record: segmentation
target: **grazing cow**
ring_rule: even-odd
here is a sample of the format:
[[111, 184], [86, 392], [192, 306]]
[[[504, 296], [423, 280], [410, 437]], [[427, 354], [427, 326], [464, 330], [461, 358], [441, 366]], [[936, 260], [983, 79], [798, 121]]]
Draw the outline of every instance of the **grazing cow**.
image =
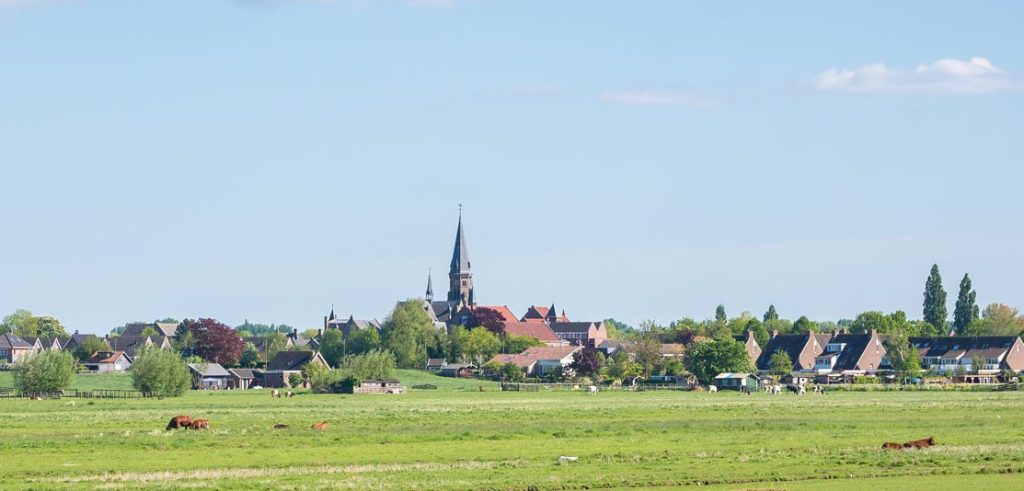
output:
[[287, 391], [285, 394], [286, 399], [287, 398], [291, 398], [295, 396], [294, 392], [290, 391]]
[[171, 418], [165, 430], [169, 430], [183, 428], [189, 428], [192, 423], [192, 418], [187, 415], [179, 415]]
[[590, 395], [594, 395], [598, 393], [598, 387], [594, 385], [590, 385], [589, 387], [588, 385], [588, 392]]
[[328, 424], [325, 420], [320, 422], [316, 423], [311, 426], [311, 429], [324, 431], [328, 429]]
[[803, 386], [799, 386], [797, 393], [797, 395], [805, 395], [806, 393], [806, 388]]
[[708, 392], [713, 393], [717, 393], [718, 390], [716, 385], [709, 385], [708, 390]]
[[288, 429], [289, 427], [289, 425], [285, 424], [275, 424], [273, 428], [276, 429]]
[[191, 422], [190, 428], [194, 430], [209, 429], [209, 423], [208, 419], [196, 419]]
[[888, 450], [901, 450], [904, 448], [902, 444], [890, 442], [885, 442], [887, 443], [883, 443], [882, 448]]
[[281, 396], [280, 390], [274, 389], [271, 393], [272, 398], [280, 398]]
[[928, 437], [930, 438], [911, 441], [909, 441], [903, 444], [903, 448], [915, 448], [920, 449], [927, 448], [931, 446], [935, 445], [934, 437]]
[[773, 393], [777, 395], [781, 394], [782, 392], [782, 386], [777, 384], [773, 386]]

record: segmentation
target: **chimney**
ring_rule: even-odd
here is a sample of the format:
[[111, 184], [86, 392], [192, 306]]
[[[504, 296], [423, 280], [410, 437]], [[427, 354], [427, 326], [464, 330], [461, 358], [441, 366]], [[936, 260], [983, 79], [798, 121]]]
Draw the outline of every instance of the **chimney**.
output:
[[318, 329], [317, 335], [318, 337], [322, 337], [324, 331], [322, 330], [324, 329]]
[[873, 328], [869, 330], [869, 333], [872, 337], [877, 336], [877, 329]]
[[328, 328], [328, 316], [324, 316], [323, 324], [323, 328], [326, 329]]

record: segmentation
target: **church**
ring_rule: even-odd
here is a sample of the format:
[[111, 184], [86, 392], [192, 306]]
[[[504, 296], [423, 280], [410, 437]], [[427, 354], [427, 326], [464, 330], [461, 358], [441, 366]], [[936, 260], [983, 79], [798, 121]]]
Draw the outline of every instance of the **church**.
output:
[[460, 209], [458, 224], [449, 272], [449, 289], [445, 300], [435, 300], [433, 291], [432, 278], [428, 272], [428, 278], [424, 304], [425, 309], [435, 323], [454, 324], [464, 323], [469, 319], [457, 319], [456, 315], [461, 312], [470, 310], [476, 306], [472, 271]]

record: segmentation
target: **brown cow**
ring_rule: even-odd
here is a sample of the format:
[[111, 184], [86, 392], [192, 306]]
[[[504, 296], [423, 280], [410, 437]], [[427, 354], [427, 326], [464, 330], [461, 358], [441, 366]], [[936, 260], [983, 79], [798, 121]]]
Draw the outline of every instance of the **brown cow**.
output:
[[329, 424], [325, 421], [321, 421], [321, 422], [313, 424], [311, 427], [311, 429], [319, 430], [323, 431], [327, 430]]
[[903, 448], [915, 448], [920, 449], [927, 448], [931, 446], [935, 445], [934, 437], [928, 437], [930, 438], [911, 441], [904, 443]]
[[904, 448], [902, 444], [891, 442], [885, 442], [887, 443], [883, 443], [882, 447], [883, 449], [892, 450], [901, 450]]
[[280, 390], [274, 389], [271, 393], [272, 398], [280, 398], [281, 396]]
[[192, 418], [187, 415], [179, 415], [171, 418], [165, 430], [169, 430], [183, 428], [189, 428], [192, 423]]
[[196, 430], [205, 429], [209, 429], [209, 423], [208, 419], [197, 419], [192, 421], [190, 428]]
[[291, 398], [295, 396], [294, 392], [290, 391], [288, 391], [285, 393], [285, 397], [287, 398]]
[[289, 425], [285, 424], [275, 424], [273, 428], [276, 429], [285, 429], [289, 428]]

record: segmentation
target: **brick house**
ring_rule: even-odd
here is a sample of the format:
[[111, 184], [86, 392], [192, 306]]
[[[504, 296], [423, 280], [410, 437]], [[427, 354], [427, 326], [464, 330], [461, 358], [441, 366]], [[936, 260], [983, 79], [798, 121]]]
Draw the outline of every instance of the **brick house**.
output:
[[756, 363], [757, 369], [763, 373], [769, 370], [771, 355], [778, 351], [784, 351], [793, 363], [792, 371], [814, 371], [816, 362], [816, 357], [823, 352], [828, 341], [832, 336], [828, 334], [805, 333], [801, 334], [781, 334], [773, 333], [773, 337], [769, 341], [761, 353]]
[[[982, 374], [993, 374], [1005, 370], [1024, 371], [1024, 343], [1019, 336], [952, 336], [950, 337], [910, 337], [909, 342], [917, 349], [922, 368], [935, 370], [944, 373], [954, 373], [959, 367], [965, 372], [976, 372]], [[982, 364], [975, 366], [975, 360]]]
[[10, 364], [17, 363], [34, 354], [36, 349], [34, 345], [11, 333], [0, 335], [0, 363], [6, 363]]
[[874, 329], [866, 333], [847, 333], [840, 331], [833, 334], [826, 344], [824, 350], [815, 357], [815, 371], [821, 374], [861, 375], [874, 373], [881, 368], [886, 351], [881, 338]]
[[575, 346], [583, 346], [596, 347], [609, 337], [603, 322], [552, 322], [547, 325], [560, 338]]
[[514, 321], [504, 323], [504, 331], [505, 335], [525, 336], [533, 337], [548, 346], [562, 346], [567, 345], [570, 343], [560, 337], [546, 324], [542, 322], [524, 322]]

